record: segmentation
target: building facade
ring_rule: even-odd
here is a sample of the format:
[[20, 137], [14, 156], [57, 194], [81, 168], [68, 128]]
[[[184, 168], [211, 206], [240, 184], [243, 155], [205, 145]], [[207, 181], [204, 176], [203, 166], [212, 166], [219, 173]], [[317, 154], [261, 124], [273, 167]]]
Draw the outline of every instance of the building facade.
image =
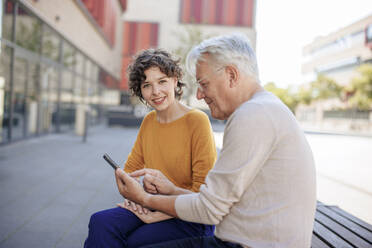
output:
[[[127, 9], [123, 15], [124, 25], [123, 34], [122, 79], [120, 87], [123, 91], [128, 89], [126, 70], [127, 66], [134, 54], [143, 49], [151, 47], [157, 47], [162, 48], [179, 56], [179, 50], [188, 51], [192, 46], [192, 36], [199, 36], [195, 38], [206, 38], [211, 36], [225, 34], [235, 32], [242, 32], [248, 36], [254, 49], [256, 46], [256, 33], [255, 24], [256, 0], [159, 0], [155, 1], [141, 0], [130, 0], [127, 4]], [[198, 105], [197, 101], [188, 103], [192, 105]], [[195, 100], [192, 96], [195, 92], [191, 92], [190, 99]], [[181, 54], [182, 60], [187, 53]]]
[[126, 8], [125, 0], [12, 0], [2, 0], [1, 12], [0, 89], [0, 144], [38, 135], [54, 132], [61, 132], [75, 128], [77, 112], [80, 106], [90, 107], [91, 123], [98, 122], [102, 113], [102, 105], [109, 104], [118, 104], [118, 95], [122, 66], [122, 34], [123, 24], [121, 17]]
[[307, 45], [303, 49], [303, 53], [304, 61], [302, 65], [302, 73], [307, 80], [308, 81], [314, 80], [318, 74], [323, 74], [333, 79], [338, 83], [342, 85], [347, 85], [356, 74], [355, 69], [362, 63], [372, 63], [372, 53], [367, 41], [368, 26], [372, 24], [372, 15], [370, 15], [358, 21], [328, 35], [316, 38], [313, 42]]
[[[302, 65], [302, 72], [306, 82], [310, 82], [316, 79], [319, 74], [325, 75], [327, 77], [332, 79], [341, 86], [349, 86], [353, 78], [358, 76], [357, 67], [364, 63], [372, 63], [372, 14], [357, 21], [328, 35], [316, 38], [313, 42], [307, 45], [303, 49], [304, 61]], [[336, 98], [314, 101], [309, 105], [302, 104], [296, 108], [296, 116], [304, 128], [329, 131], [365, 133], [370, 134], [372, 130], [372, 111], [358, 111], [350, 107], [346, 102]]]

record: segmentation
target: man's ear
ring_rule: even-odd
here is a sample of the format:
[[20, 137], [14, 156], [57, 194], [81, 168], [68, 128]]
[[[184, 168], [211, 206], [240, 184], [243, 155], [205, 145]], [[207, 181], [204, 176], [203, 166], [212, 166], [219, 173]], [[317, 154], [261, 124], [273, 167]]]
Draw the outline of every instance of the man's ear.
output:
[[237, 86], [238, 85], [238, 81], [240, 76], [239, 71], [236, 66], [232, 65], [229, 65], [225, 67], [226, 72], [228, 76], [229, 83], [229, 87], [232, 88]]

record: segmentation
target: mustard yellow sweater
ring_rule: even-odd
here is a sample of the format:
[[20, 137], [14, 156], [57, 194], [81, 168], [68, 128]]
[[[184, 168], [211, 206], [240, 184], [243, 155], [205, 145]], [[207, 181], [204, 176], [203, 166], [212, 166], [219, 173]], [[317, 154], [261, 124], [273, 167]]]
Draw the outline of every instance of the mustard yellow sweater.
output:
[[207, 115], [201, 111], [193, 109], [180, 118], [170, 123], [159, 123], [156, 118], [156, 112], [153, 111], [146, 115], [141, 125], [134, 147], [129, 155], [125, 165], [124, 170], [129, 173], [144, 168], [148, 168], [160, 170], [165, 176], [177, 186], [196, 192], [198, 192], [200, 185], [204, 183], [205, 178], [208, 172], [214, 165], [216, 158], [216, 150], [211, 126]]

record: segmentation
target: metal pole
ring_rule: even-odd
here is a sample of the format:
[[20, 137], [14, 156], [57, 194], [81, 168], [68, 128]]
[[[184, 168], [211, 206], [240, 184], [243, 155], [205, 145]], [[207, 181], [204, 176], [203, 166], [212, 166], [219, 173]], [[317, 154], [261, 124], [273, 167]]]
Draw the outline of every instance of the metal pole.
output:
[[85, 111], [84, 129], [83, 136], [83, 143], [86, 143], [88, 130], [89, 114], [87, 108]]

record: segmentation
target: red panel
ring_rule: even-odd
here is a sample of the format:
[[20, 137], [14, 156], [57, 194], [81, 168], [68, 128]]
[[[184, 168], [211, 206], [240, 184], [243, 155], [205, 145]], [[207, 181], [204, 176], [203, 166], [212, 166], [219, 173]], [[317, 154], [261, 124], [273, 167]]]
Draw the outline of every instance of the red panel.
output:
[[93, 7], [91, 13], [94, 19], [97, 20], [99, 8], [98, 4], [100, 0], [92, 0], [94, 1], [93, 3]]
[[201, 23], [202, 4], [202, 0], [193, 0], [192, 9], [193, 16], [192, 14], [193, 19], [192, 21], [196, 23]]
[[245, 26], [252, 27], [253, 23], [253, 11], [254, 5], [253, 0], [246, 0], [244, 9], [245, 11], [243, 22], [244, 27]]
[[129, 54], [135, 54], [136, 50], [136, 46], [137, 28], [137, 23], [133, 22], [130, 24], [129, 37]]
[[149, 48], [150, 46], [151, 25], [153, 25], [150, 23], [144, 23], [140, 25], [140, 30], [139, 34], [141, 34], [142, 35], [137, 35], [138, 47], [138, 51]]
[[225, 19], [224, 24], [229, 25], [235, 25], [237, 9], [237, 0], [229, 0], [228, 3], [226, 1], [225, 8]]
[[99, 6], [98, 10], [98, 14], [97, 19], [99, 26], [103, 27], [104, 21], [104, 17], [105, 17], [104, 15], [106, 6], [108, 3], [108, 1], [98, 1], [98, 6]]
[[124, 28], [123, 35], [123, 56], [125, 56], [129, 54], [129, 35], [130, 27], [130, 23], [126, 22], [124, 24], [123, 30]]
[[124, 56], [122, 60], [122, 67], [121, 80], [119, 88], [123, 90], [127, 90], [129, 89], [128, 84], [127, 73], [126, 71], [131, 59], [131, 56]]
[[158, 24], [152, 24], [151, 27], [150, 44], [151, 47], [157, 47], [158, 45]]
[[191, 8], [191, 0], [183, 0], [181, 4], [182, 4], [181, 8], [182, 14], [181, 21], [185, 23], [189, 23], [190, 22]]
[[240, 26], [243, 25], [244, 21], [243, 22], [244, 18], [244, 11], [245, 13], [244, 4], [245, 0], [238, 0], [237, 5], [238, 5], [237, 8], [236, 20], [236, 24]]
[[209, 0], [208, 2], [207, 0], [208, 6], [207, 10], [208, 12], [208, 19], [207, 23], [211, 24], [215, 24], [216, 20], [216, 0]]
[[87, 0], [87, 4], [86, 4], [88, 8], [89, 11], [91, 12], [93, 8], [94, 4], [94, 0]]
[[13, 2], [7, 1], [6, 4], [6, 13], [8, 14], [13, 12]]
[[127, 0], [119, 0], [119, 2], [121, 6], [123, 12], [126, 11], [127, 7]]
[[109, 25], [109, 38], [111, 42], [111, 45], [114, 45], [115, 43], [116, 26], [116, 16], [113, 14], [110, 19], [111, 19], [110, 21], [111, 25]]
[[215, 24], [223, 24], [223, 0], [216, 0], [216, 20]]

